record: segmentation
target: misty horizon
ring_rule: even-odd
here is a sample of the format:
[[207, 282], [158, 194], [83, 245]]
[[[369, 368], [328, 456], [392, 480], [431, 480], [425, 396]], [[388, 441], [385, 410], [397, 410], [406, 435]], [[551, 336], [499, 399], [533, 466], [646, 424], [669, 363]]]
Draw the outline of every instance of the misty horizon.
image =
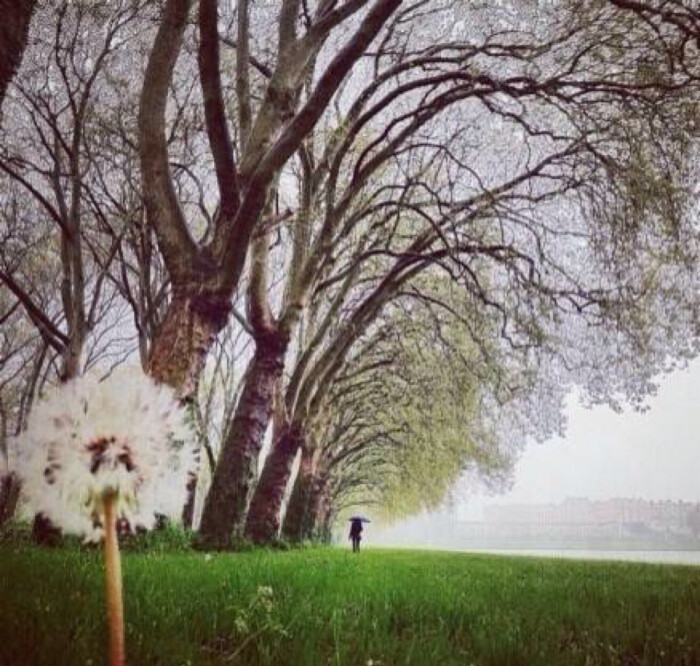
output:
[[[678, 547], [683, 550], [700, 550], [700, 541], [693, 537], [688, 526], [679, 524], [668, 529], [651, 521], [635, 520], [615, 522], [590, 534], [573, 529], [573, 537], [563, 528], [557, 532], [528, 533], [528, 525], [504, 525], [500, 533], [488, 534], [478, 531], [478, 525], [488, 525], [488, 514], [500, 510], [507, 513], [521, 509], [562, 509], [571, 504], [649, 503], [653, 507], [667, 505], [700, 512], [700, 452], [696, 433], [700, 433], [700, 412], [695, 405], [700, 391], [700, 361], [695, 361], [660, 378], [657, 394], [648, 399], [644, 412], [625, 409], [618, 413], [605, 406], [584, 407], [571, 395], [566, 406], [567, 426], [563, 437], [555, 437], [543, 443], [528, 443], [515, 465], [511, 485], [500, 492], [486, 489], [465, 478], [455, 487], [449, 502], [435, 512], [426, 512], [388, 525], [376, 524], [368, 533], [368, 542], [380, 546], [406, 545], [462, 550], [535, 548], [557, 552], [573, 548], [588, 550], [633, 550]], [[664, 532], [673, 532], [671, 540]]]
[[697, 443], [700, 430], [700, 412], [697, 408], [697, 397], [700, 393], [700, 362], [692, 361], [686, 368], [674, 371], [660, 378], [658, 392], [648, 400], [645, 411], [633, 411], [629, 407], [618, 413], [605, 406], [584, 407], [571, 395], [566, 407], [567, 426], [563, 437], [556, 437], [540, 444], [529, 442], [516, 463], [510, 487], [498, 492], [491, 491], [465, 480], [455, 487], [450, 505], [443, 508], [464, 520], [479, 520], [485, 507], [496, 504], [556, 504], [569, 498], [584, 497], [592, 501], [601, 501], [617, 498], [641, 499], [651, 501], [700, 502], [700, 448]]

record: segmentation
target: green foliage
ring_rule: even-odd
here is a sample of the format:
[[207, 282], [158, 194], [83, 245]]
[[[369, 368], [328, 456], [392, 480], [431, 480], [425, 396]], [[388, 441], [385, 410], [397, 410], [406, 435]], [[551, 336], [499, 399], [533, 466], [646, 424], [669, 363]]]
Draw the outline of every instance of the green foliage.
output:
[[126, 536], [121, 538], [122, 549], [137, 552], [162, 553], [187, 552], [193, 549], [194, 533], [166, 520], [162, 527], [154, 530]]
[[0, 526], [0, 543], [4, 542], [19, 546], [31, 544], [32, 540], [32, 529], [30, 524], [23, 521], [11, 520]]
[[[373, 514], [389, 520], [439, 506], [462, 472], [470, 469], [495, 481], [507, 474], [511, 461], [506, 451], [499, 449], [495, 437], [483, 426], [481, 396], [499, 382], [500, 369], [491, 361], [484, 359], [484, 349], [477, 346], [472, 337], [474, 326], [489, 327], [485, 318], [476, 316], [457, 288], [430, 274], [414, 282], [413, 287], [422, 298], [412, 303], [409, 310], [393, 308], [379, 333], [380, 343], [359, 354], [357, 365], [370, 364], [378, 359], [391, 358], [391, 364], [378, 370], [374, 379], [381, 388], [361, 394], [351, 409], [354, 414], [350, 422], [372, 423], [374, 437], [362, 453], [336, 469], [336, 477], [361, 479], [363, 483], [355, 486], [341, 498], [343, 505], [373, 505]], [[367, 378], [360, 373], [360, 387]], [[464, 321], [471, 321], [472, 328], [465, 327]]]
[[[0, 527], [0, 542], [17, 547], [29, 546], [36, 543], [32, 523], [26, 520], [14, 519]], [[73, 535], [65, 535], [57, 530], [44, 545], [44, 547], [55, 548], [64, 548], [73, 549], [82, 547], [94, 549], [94, 545], [85, 545], [80, 537]]]
[[[194, 533], [170, 522], [166, 522], [162, 527], [148, 532], [142, 532], [120, 536], [120, 543], [122, 550], [133, 552], [166, 553], [187, 552], [192, 550]], [[24, 521], [10, 521], [0, 529], [0, 542], [13, 547], [24, 547], [33, 545], [32, 527], [31, 523]], [[62, 548], [71, 549], [81, 548], [85, 550], [94, 550], [98, 547], [93, 544], [84, 544], [80, 538], [72, 535], [61, 535], [57, 545]]]
[[[407, 664], [560, 666], [654, 664], [691, 666], [700, 662], [700, 625], [696, 622], [700, 600], [700, 568], [630, 563], [589, 562], [444, 553], [370, 550], [357, 555], [333, 549], [306, 549], [280, 553], [263, 551], [235, 554], [185, 553], [163, 554], [125, 553], [124, 564], [128, 663], [208, 666], [216, 664], [373, 665]], [[101, 664], [103, 656], [103, 584], [100, 553], [74, 549], [46, 550], [23, 546], [0, 546], [0, 664], [47, 665]]]

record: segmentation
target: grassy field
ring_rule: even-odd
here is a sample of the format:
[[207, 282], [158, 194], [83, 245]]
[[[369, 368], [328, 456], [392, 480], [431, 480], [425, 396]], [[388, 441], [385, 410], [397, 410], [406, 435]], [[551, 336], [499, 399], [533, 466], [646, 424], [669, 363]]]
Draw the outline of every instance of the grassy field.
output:
[[[411, 664], [440, 665], [495, 665], [660, 664], [700, 665], [700, 568], [637, 564], [552, 560], [414, 551], [367, 550], [358, 556], [338, 549], [312, 549], [283, 552], [254, 551], [240, 554], [168, 553], [127, 553], [124, 562], [128, 652], [130, 666], [202, 664], [377, 665]], [[102, 664], [104, 633], [100, 552], [66, 548], [50, 550], [0, 544], [0, 662], [2, 666]]]

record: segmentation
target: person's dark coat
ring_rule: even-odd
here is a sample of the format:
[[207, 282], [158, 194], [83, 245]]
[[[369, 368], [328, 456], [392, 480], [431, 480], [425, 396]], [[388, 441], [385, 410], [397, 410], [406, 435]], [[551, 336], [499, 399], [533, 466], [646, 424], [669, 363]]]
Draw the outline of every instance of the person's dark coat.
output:
[[360, 520], [354, 520], [351, 522], [350, 535], [349, 535], [351, 539], [361, 539], [361, 534], [363, 530], [362, 521]]

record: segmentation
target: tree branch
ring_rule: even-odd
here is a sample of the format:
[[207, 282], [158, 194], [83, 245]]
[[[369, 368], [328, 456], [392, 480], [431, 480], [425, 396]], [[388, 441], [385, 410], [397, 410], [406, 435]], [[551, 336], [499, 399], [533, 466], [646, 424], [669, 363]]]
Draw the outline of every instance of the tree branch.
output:
[[224, 105], [220, 74], [220, 65], [217, 0], [200, 0], [199, 18], [200, 40], [198, 55], [200, 78], [204, 103], [205, 119], [209, 144], [214, 161], [220, 196], [220, 210], [217, 224], [225, 224], [233, 218], [239, 202], [238, 181], [233, 153], [233, 148], [228, 128]]
[[37, 328], [43, 339], [61, 355], [64, 351], [66, 346], [69, 342], [69, 338], [57, 328], [33, 301], [30, 297], [14, 279], [11, 275], [0, 270], [0, 280], [5, 283], [13, 294], [18, 298], [31, 320]]
[[186, 279], [197, 255], [197, 247], [190, 234], [175, 191], [169, 167], [165, 129], [165, 114], [169, 88], [178, 55], [192, 0], [167, 0], [162, 20], [148, 61], [141, 95], [138, 122], [140, 153], [144, 200], [149, 220], [155, 230], [165, 262], [174, 282]]

